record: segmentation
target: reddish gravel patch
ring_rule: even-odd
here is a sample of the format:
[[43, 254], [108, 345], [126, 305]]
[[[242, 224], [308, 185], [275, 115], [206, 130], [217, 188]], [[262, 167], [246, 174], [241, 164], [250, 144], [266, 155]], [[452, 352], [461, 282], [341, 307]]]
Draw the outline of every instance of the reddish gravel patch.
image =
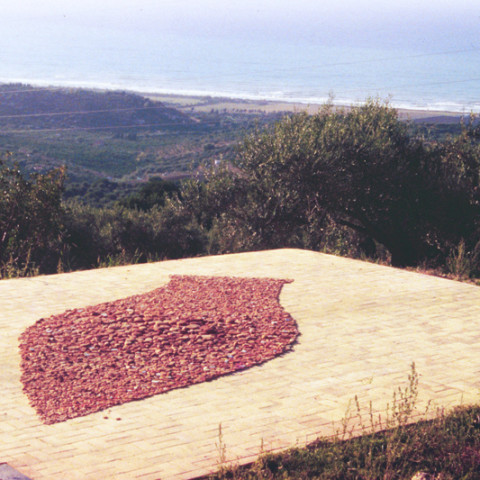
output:
[[75, 309], [37, 321], [20, 336], [22, 383], [31, 403], [45, 423], [50, 424], [85, 415], [128, 402], [208, 380], [264, 362], [290, 349], [298, 334], [297, 324], [277, 301], [282, 287], [289, 280], [219, 277], [173, 276], [168, 285], [148, 293], [84, 308]]

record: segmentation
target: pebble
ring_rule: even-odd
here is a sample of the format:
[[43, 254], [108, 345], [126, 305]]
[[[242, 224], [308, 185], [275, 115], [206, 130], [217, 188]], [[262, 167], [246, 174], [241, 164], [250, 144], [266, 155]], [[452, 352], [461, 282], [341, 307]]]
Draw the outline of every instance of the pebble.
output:
[[[38, 414], [47, 425], [104, 410], [116, 405], [208, 380], [262, 363], [290, 350], [298, 335], [297, 324], [278, 302], [280, 291], [289, 280], [261, 278], [183, 276], [175, 275], [167, 285], [148, 293], [67, 312], [41, 319], [24, 331], [20, 337], [20, 346], [23, 389]], [[43, 333], [47, 331], [55, 331], [55, 342]], [[109, 323], [102, 321], [108, 316]]]

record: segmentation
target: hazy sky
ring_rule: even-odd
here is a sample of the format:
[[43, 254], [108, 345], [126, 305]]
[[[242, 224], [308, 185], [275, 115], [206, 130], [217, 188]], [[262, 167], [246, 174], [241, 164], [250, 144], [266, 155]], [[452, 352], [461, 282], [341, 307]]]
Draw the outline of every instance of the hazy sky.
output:
[[280, 17], [309, 18], [313, 15], [326, 15], [332, 18], [347, 14], [367, 16], [371, 14], [381, 17], [384, 13], [395, 12], [408, 17], [410, 14], [427, 13], [432, 15], [456, 12], [462, 14], [466, 12], [476, 12], [478, 17], [480, 9], [476, 0], [403, 0], [399, 1], [385, 0], [342, 0], [322, 2], [318, 0], [255, 0], [175, 0], [87, 0], [78, 1], [73, 0], [18, 0], [2, 5], [2, 14], [14, 12], [22, 16], [33, 15], [88, 15], [94, 17], [110, 16], [114, 18], [121, 16], [164, 15], [169, 18], [179, 18], [193, 16], [216, 18], [229, 18], [233, 20], [243, 20], [258, 17]]
[[199, 35], [250, 35], [253, 39], [257, 36], [288, 37], [309, 37], [323, 43], [341, 39], [348, 43], [361, 41], [368, 44], [399, 41], [405, 36], [427, 42], [439, 42], [448, 46], [470, 45], [479, 46], [480, 38], [480, 2], [475, 0], [354, 0], [321, 1], [317, 0], [183, 0], [41, 0], [15, 0], [2, 5], [0, 24], [7, 22], [26, 25], [31, 23], [48, 21], [59, 26], [101, 27], [107, 29], [161, 29], [166, 32]]

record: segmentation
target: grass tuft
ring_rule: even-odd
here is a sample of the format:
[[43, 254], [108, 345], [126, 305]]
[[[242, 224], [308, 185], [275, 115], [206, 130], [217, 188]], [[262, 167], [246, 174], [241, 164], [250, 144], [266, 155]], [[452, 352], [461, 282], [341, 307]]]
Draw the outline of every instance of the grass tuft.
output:
[[292, 480], [307, 479], [330, 480], [408, 480], [414, 479], [445, 480], [480, 480], [480, 406], [466, 406], [458, 407], [447, 413], [439, 408], [433, 415], [427, 410], [419, 416], [416, 407], [418, 392], [418, 376], [413, 363], [406, 387], [395, 390], [391, 404], [387, 406], [384, 418], [374, 416], [371, 403], [366, 420], [357, 396], [353, 401], [340, 429], [333, 438], [321, 438], [304, 448], [293, 448], [280, 453], [268, 453], [260, 456], [253, 464], [241, 467], [224, 468], [208, 478], [212, 480]]

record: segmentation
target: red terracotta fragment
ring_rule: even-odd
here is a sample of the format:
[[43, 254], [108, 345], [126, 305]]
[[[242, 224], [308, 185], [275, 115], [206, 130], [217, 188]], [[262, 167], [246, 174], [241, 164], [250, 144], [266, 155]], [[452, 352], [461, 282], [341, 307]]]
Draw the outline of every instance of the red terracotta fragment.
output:
[[278, 302], [281, 289], [288, 280], [277, 279], [187, 276], [172, 276], [171, 281], [165, 286], [148, 293], [84, 308], [75, 309], [37, 321], [20, 336], [21, 367], [23, 388], [34, 408], [45, 423], [50, 424], [85, 415], [128, 402], [208, 380], [262, 363], [290, 349], [298, 334], [297, 324]]

